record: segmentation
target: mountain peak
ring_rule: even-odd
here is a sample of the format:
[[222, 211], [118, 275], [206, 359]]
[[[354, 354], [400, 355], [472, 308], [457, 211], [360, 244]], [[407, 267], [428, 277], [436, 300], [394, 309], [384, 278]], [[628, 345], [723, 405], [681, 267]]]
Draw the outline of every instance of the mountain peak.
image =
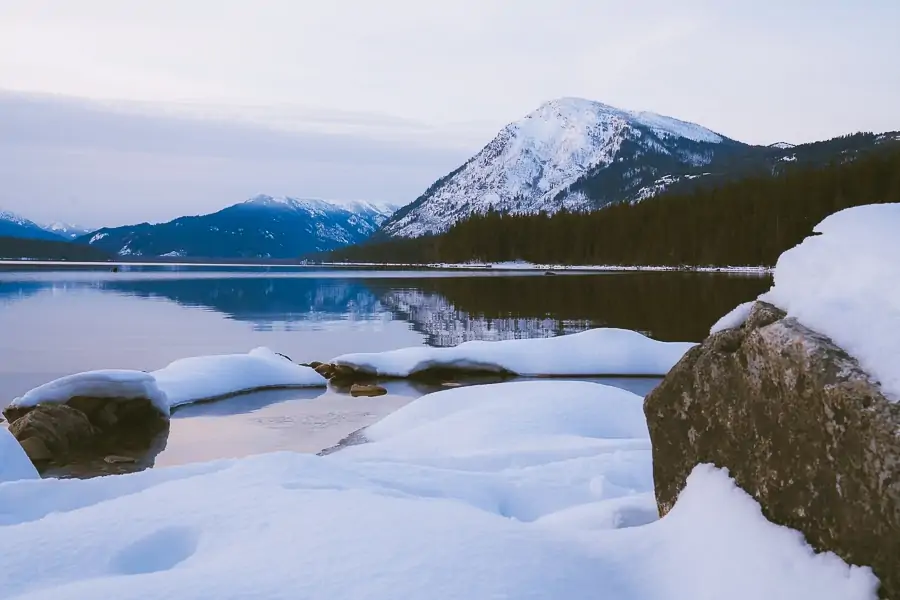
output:
[[[460, 168], [438, 181], [421, 197], [391, 218], [385, 226], [386, 234], [410, 237], [444, 231], [457, 221], [488, 210], [524, 214], [588, 209], [614, 201], [629, 201], [653, 195], [649, 190], [665, 172], [656, 174], [662, 168], [698, 166], [709, 162], [718, 149], [739, 144], [701, 126], [654, 113], [624, 110], [601, 102], [575, 97], [562, 97], [545, 102], [524, 117], [504, 127], [492, 141]], [[583, 192], [573, 190], [573, 186], [583, 178], [610, 169], [626, 171], [617, 177], [619, 186], [635, 188], [616, 191], [618, 198], [592, 198]], [[624, 176], [631, 180], [622, 185]]]

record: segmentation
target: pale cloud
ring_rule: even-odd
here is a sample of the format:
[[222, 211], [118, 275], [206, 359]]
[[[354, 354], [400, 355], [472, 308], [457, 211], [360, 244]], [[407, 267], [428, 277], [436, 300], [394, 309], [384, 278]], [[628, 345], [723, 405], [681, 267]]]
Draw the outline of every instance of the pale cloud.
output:
[[[174, 197], [193, 210], [234, 199], [248, 191], [410, 201], [432, 180], [451, 169], [505, 125], [551, 97], [582, 96], [626, 108], [655, 111], [700, 123], [733, 138], [755, 143], [810, 141], [861, 130], [900, 129], [900, 36], [896, 35], [900, 4], [894, 0], [682, 0], [460, 0], [454, 1], [370, 0], [156, 0], [150, 3], [115, 0], [3, 0], [0, 4], [0, 89], [58, 94], [104, 101], [69, 113], [67, 118], [92, 119], [104, 112], [104, 132], [87, 141], [82, 134], [79, 158], [72, 158], [73, 146], [43, 145], [53, 169], [81, 165], [70, 193], [88, 206], [126, 202], [110, 195], [125, 186], [89, 179], [105, 161], [118, 166], [115, 178], [134, 177], [163, 204], [142, 205], [150, 194], [134, 193], [118, 213], [154, 217], [171, 212], [158, 196]], [[31, 181], [18, 175], [19, 187], [0, 199], [65, 188], [75, 180]], [[12, 175], [36, 169], [24, 159], [42, 160], [33, 140], [20, 152], [0, 136], [0, 142], [19, 167]], [[164, 136], [145, 131], [151, 114]], [[83, 132], [83, 123], [67, 122], [60, 127]], [[191, 162], [191, 173], [166, 169]], [[0, 128], [8, 127], [9, 117], [0, 112]]]

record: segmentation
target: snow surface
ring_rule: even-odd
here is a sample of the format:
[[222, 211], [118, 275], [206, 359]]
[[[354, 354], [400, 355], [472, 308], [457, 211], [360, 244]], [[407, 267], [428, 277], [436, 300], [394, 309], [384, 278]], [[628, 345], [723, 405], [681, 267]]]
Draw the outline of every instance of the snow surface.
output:
[[260, 347], [246, 354], [215, 355], [187, 358], [175, 361], [166, 367], [152, 373], [160, 388], [166, 394], [170, 408], [184, 404], [213, 399], [260, 389], [284, 387], [320, 387], [326, 385], [326, 380], [311, 368], [298, 365], [267, 348]]
[[739, 327], [746, 321], [755, 302], [756, 301], [750, 301], [741, 304], [718, 320], [710, 329], [710, 334], [714, 334], [718, 332]]
[[246, 354], [214, 355], [180, 359], [159, 370], [150, 373], [133, 370], [102, 370], [79, 373], [61, 378], [35, 388], [12, 401], [9, 406], [33, 406], [39, 403], [63, 403], [76, 396], [103, 398], [114, 398], [124, 401], [132, 399], [148, 399], [163, 415], [169, 415], [171, 408], [184, 404], [209, 400], [262, 389], [288, 387], [324, 387], [327, 381], [312, 369], [298, 365], [266, 348], [257, 348]]
[[[35, 479], [39, 477], [38, 473], [30, 460], [19, 443], [7, 429], [0, 427], [0, 484], [10, 481], [15, 481], [27, 479]], [[0, 514], [2, 514], [2, 508], [0, 508]]]
[[162, 414], [168, 414], [169, 407], [165, 392], [158, 385], [154, 375], [142, 371], [128, 370], [95, 370], [62, 377], [37, 387], [14, 399], [9, 405], [23, 407], [34, 406], [40, 403], [64, 403], [75, 397], [114, 398], [125, 401], [133, 399], [148, 399]]
[[681, 342], [660, 342], [628, 329], [601, 328], [553, 338], [492, 341], [471, 341], [449, 348], [411, 347], [386, 352], [346, 354], [332, 359], [332, 363], [350, 366], [382, 376], [404, 377], [435, 367], [454, 369], [477, 369], [500, 372], [509, 372], [523, 376], [627, 375], [665, 375], [694, 344]]
[[656, 520], [649, 445], [640, 396], [593, 383], [530, 382], [468, 387], [422, 397], [369, 430], [375, 441], [324, 457], [285, 453], [85, 480], [49, 480], [0, 484], [0, 587], [6, 597], [22, 600], [77, 600], [108, 597], [120, 600], [290, 599], [299, 598], [394, 600], [400, 598], [439, 600], [506, 599], [625, 600], [875, 600], [875, 580], [869, 569], [849, 567], [832, 554], [815, 554], [798, 533], [766, 522], [757, 504], [724, 473], [706, 465], [696, 468], [675, 508], [663, 520]]
[[900, 259], [900, 204], [880, 204], [854, 207], [832, 214], [815, 227], [813, 235], [779, 257], [774, 272], [774, 287], [759, 298], [779, 307], [808, 327], [825, 335], [857, 359], [864, 370], [880, 382], [884, 392], [894, 400], [900, 400]]
[[531, 214], [544, 210], [551, 214], [563, 208], [574, 211], [592, 208], [584, 194], [564, 193], [582, 176], [607, 166], [617, 159], [621, 145], [627, 139], [651, 152], [674, 153], [687, 164], [696, 164], [698, 160], [674, 152], [673, 142], [683, 139], [709, 144], [722, 143], [723, 137], [701, 126], [648, 112], [627, 111], [598, 102], [579, 98], [559, 98], [545, 103], [519, 121], [509, 124], [489, 143], [450, 177], [428, 192], [423, 201], [398, 219], [388, 221], [383, 230], [390, 235], [412, 237], [444, 231], [457, 221], [476, 213], [483, 213], [491, 209], [503, 212]]

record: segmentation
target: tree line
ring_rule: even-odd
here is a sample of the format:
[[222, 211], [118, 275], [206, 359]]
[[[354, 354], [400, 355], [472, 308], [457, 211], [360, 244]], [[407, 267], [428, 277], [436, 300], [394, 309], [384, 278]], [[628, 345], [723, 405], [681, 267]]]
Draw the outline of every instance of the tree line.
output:
[[328, 259], [337, 261], [422, 263], [479, 261], [492, 262], [519, 260], [548, 264], [641, 265], [688, 266], [773, 265], [781, 253], [802, 241], [824, 217], [845, 208], [864, 204], [900, 202], [900, 145], [892, 144], [888, 148], [863, 154], [851, 161], [839, 158], [825, 165], [789, 168], [773, 176], [756, 176], [682, 193], [665, 193], [636, 204], [618, 203], [590, 213], [560, 212], [554, 214], [514, 215], [490, 211], [458, 223], [442, 234], [411, 239], [378, 239], [329, 253]]

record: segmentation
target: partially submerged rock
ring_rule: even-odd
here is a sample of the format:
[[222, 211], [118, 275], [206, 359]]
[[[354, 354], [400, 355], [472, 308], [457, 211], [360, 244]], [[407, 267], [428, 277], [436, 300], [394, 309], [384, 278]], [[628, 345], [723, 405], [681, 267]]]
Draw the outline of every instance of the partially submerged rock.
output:
[[[70, 476], [70, 472], [85, 476], [110, 473], [109, 468], [98, 465], [109, 455], [122, 457], [122, 453], [145, 457], [168, 428], [168, 419], [157, 410], [149, 399], [123, 399], [76, 397], [65, 403], [47, 403], [34, 406], [11, 407], [5, 412], [10, 420], [9, 430], [19, 442], [32, 462], [43, 472], [51, 470], [58, 476]], [[136, 466], [140, 462], [136, 457], [108, 463], [131, 465], [111, 472], [127, 472], [137, 470], [150, 465]]]
[[900, 406], [886, 398], [878, 383], [861, 370], [857, 361], [828, 338], [808, 328], [770, 304], [756, 302], [742, 326], [714, 333], [701, 345], [691, 349], [646, 398], [644, 408], [652, 441], [655, 488], [660, 514], [669, 512], [695, 465], [708, 462], [728, 469], [739, 485], [759, 502], [767, 519], [801, 531], [816, 549], [833, 551], [849, 563], [871, 566], [881, 579], [883, 598], [900, 598]]
[[355, 397], [362, 396], [366, 396], [371, 397], [384, 395], [388, 393], [386, 388], [373, 384], [353, 384], [350, 388], [350, 394]]

